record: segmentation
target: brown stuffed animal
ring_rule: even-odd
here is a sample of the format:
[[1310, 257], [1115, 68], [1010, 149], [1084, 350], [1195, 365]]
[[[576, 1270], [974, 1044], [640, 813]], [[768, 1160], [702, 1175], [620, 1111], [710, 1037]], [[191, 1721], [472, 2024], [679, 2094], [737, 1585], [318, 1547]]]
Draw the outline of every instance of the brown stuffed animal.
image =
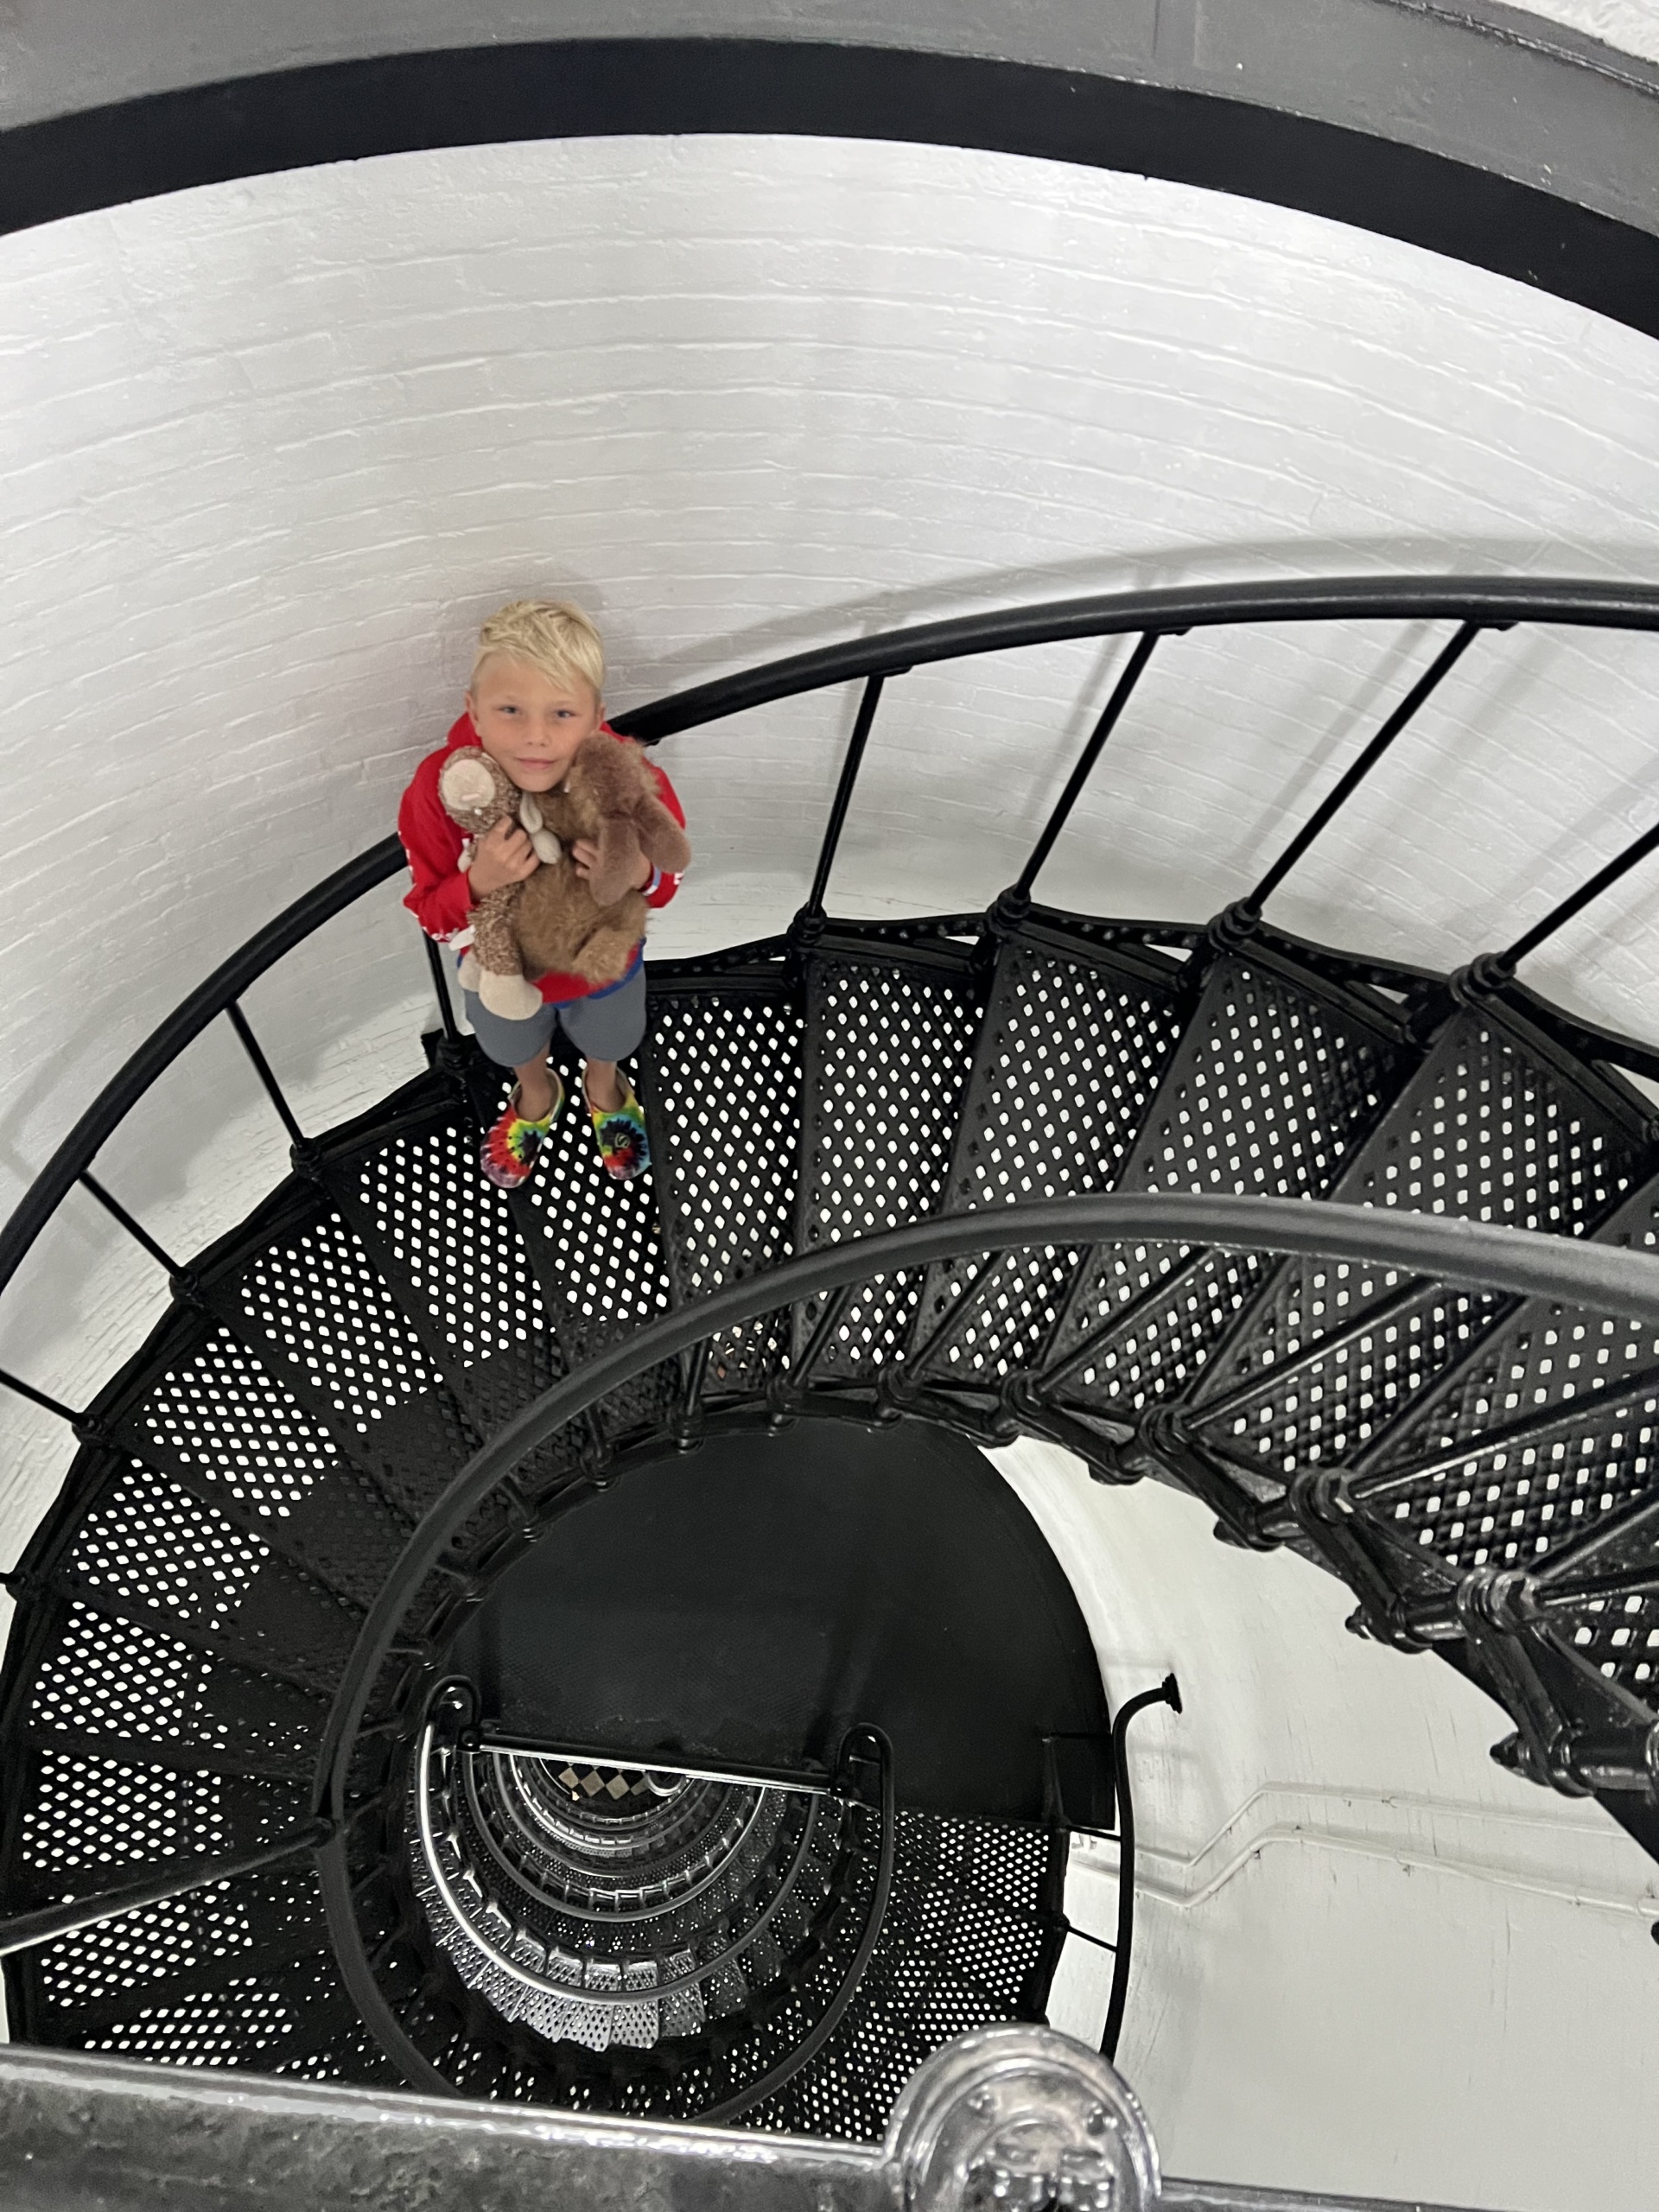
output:
[[[654, 788], [641, 753], [632, 743], [599, 732], [582, 742], [561, 785], [542, 795], [521, 792], [482, 747], [457, 747], [439, 772], [438, 795], [450, 817], [475, 840], [505, 817], [514, 816], [529, 834], [541, 865], [529, 878], [485, 894], [473, 911], [474, 946], [461, 970], [462, 988], [476, 991], [486, 1008], [507, 1019], [528, 1019], [543, 1001], [532, 978], [553, 971], [576, 974], [595, 987], [619, 981], [645, 931], [647, 908], [636, 884], [642, 856], [663, 872], [682, 872], [690, 861], [690, 842]], [[600, 855], [589, 879], [580, 876], [568, 849], [580, 840], [594, 842]], [[471, 850], [462, 855], [462, 869], [470, 866]]]

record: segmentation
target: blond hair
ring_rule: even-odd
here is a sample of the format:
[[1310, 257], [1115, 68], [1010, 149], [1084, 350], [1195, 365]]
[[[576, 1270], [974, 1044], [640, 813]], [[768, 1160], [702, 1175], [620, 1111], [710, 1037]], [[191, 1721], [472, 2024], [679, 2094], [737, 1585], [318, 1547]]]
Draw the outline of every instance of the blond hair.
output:
[[518, 600], [500, 607], [481, 625], [472, 673], [472, 686], [475, 688], [480, 670], [493, 658], [508, 658], [529, 663], [561, 684], [579, 677], [591, 687], [596, 700], [602, 697], [605, 668], [603, 645], [592, 620], [579, 607], [569, 602]]

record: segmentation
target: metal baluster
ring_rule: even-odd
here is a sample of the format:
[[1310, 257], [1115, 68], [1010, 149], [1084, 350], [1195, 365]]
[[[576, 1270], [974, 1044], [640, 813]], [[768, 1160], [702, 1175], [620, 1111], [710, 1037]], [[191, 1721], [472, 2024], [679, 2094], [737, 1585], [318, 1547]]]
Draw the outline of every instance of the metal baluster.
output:
[[183, 1281], [186, 1272], [105, 1188], [87, 1171], [82, 1170], [77, 1179], [150, 1256], [175, 1281]]
[[1248, 897], [1228, 911], [1236, 923], [1250, 926], [1259, 919], [1265, 900], [1310, 847], [1486, 626], [1466, 620], [1387, 720], [1355, 762]]
[[1015, 883], [1001, 893], [992, 911], [1003, 926], [1016, 925], [1030, 910], [1032, 888], [1062, 830], [1103, 747], [1125, 709], [1161, 634], [1148, 631], [1141, 635], [1128, 664], [1112, 692], [1056, 805]]
[[239, 1001], [232, 1000], [225, 1010], [295, 1147], [303, 1151], [308, 1144], [295, 1117], [269, 1064], [242, 1011]]
[[90, 1418], [86, 1413], [76, 1411], [4, 1370], [0, 1370], [0, 1384], [63, 1420], [79, 1433]]
[[443, 957], [437, 941], [422, 931], [422, 936], [438, 1005], [446, 1045], [451, 1047], [460, 1046], [461, 1036], [454, 1014]]
[[1135, 1846], [1133, 1804], [1125, 1751], [1128, 1726], [1140, 1712], [1158, 1702], [1166, 1704], [1179, 1715], [1183, 1709], [1179, 1684], [1173, 1672], [1156, 1688], [1131, 1698], [1118, 1710], [1112, 1729], [1114, 1785], [1116, 1790], [1119, 1839], [1118, 1912], [1111, 1991], [1101, 2046], [1103, 2056], [1116, 2058], [1126, 2003], [1134, 1926]]
[[1659, 824], [1656, 824], [1637, 839], [1577, 892], [1569, 896], [1502, 953], [1484, 957], [1492, 967], [1511, 976], [1519, 963], [1659, 845]]
[[822, 929], [827, 885], [865, 750], [886, 680], [881, 674], [868, 677], [836, 789], [807, 901], [795, 918], [791, 931], [798, 937], [815, 938]]

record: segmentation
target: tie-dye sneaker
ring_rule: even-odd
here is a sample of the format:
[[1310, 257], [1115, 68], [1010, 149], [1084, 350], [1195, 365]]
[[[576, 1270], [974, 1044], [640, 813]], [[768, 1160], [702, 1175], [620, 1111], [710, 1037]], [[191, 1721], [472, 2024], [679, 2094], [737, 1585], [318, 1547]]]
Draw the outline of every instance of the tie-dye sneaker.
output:
[[619, 1069], [617, 1080], [622, 1094], [620, 1106], [606, 1111], [588, 1109], [601, 1160], [608, 1174], [616, 1181], [628, 1181], [647, 1172], [652, 1161], [643, 1109], [627, 1079]]
[[550, 1071], [554, 1096], [547, 1115], [538, 1119], [524, 1116], [518, 1110], [518, 1091], [516, 1085], [501, 1115], [484, 1136], [480, 1160], [486, 1178], [499, 1188], [512, 1190], [522, 1185], [532, 1173], [537, 1154], [564, 1102], [563, 1084], [556, 1071]]

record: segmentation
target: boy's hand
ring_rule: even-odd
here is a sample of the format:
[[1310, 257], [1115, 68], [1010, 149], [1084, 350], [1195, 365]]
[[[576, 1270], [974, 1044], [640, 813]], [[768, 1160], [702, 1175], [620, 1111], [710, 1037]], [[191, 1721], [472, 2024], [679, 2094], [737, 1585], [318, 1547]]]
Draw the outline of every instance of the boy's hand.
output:
[[540, 865], [527, 833], [510, 817], [503, 817], [478, 842], [468, 876], [474, 900], [499, 888], [527, 879]]
[[[591, 841], [580, 840], [574, 842], [570, 849], [576, 873], [586, 881], [600, 860], [599, 847]], [[642, 855], [634, 888], [642, 891], [649, 885], [656, 871], [650, 861]]]

